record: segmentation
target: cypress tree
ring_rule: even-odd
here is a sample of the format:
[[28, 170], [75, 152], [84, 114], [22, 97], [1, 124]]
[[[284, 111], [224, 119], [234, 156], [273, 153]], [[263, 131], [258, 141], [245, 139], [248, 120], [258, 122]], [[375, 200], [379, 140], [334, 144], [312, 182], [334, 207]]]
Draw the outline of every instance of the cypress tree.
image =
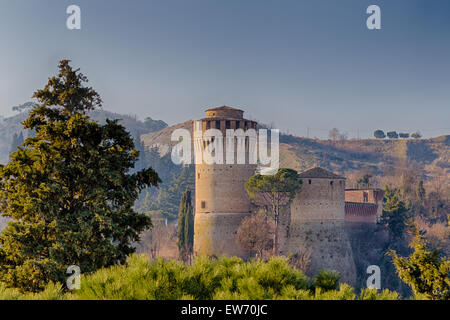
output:
[[178, 220], [178, 245], [180, 257], [185, 262], [191, 258], [193, 251], [194, 225], [194, 221], [192, 205], [191, 200], [191, 192], [188, 186], [182, 196], [179, 209]]
[[186, 192], [187, 203], [185, 217], [185, 229], [184, 233], [185, 239], [186, 252], [190, 261], [191, 258], [193, 254], [194, 231], [194, 214], [191, 199], [191, 192], [189, 188], [187, 186], [185, 194]]
[[12, 139], [10, 150], [10, 153], [13, 153], [16, 149], [18, 145], [17, 143], [18, 141], [18, 137], [17, 133], [14, 133]]

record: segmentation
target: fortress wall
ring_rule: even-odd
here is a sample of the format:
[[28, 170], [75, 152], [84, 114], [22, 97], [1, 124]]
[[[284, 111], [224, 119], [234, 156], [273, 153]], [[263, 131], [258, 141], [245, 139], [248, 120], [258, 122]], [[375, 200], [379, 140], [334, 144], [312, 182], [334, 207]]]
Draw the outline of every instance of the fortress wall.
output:
[[327, 269], [339, 271], [341, 273], [343, 281], [352, 284], [355, 282], [356, 272], [352, 251], [348, 235], [345, 228], [345, 179], [313, 178], [303, 178], [303, 183], [302, 188], [293, 201], [291, 205], [291, 215], [287, 245], [284, 250], [286, 254], [298, 252], [300, 247], [312, 248], [311, 262], [309, 274], [314, 276], [321, 269]]
[[245, 184], [248, 179], [255, 174], [256, 165], [236, 165], [196, 165], [196, 212], [209, 213], [214, 212], [243, 213], [251, 211], [250, 202], [249, 198], [245, 189]]
[[351, 246], [348, 235], [346, 231], [344, 221], [333, 221], [329, 220], [320, 222], [307, 222], [292, 224], [290, 227], [290, 233], [289, 244], [287, 250], [288, 253], [295, 253], [301, 245], [306, 248], [312, 248], [311, 263], [308, 272], [309, 276], [314, 276], [322, 269], [335, 270], [341, 273], [342, 277], [342, 281], [350, 284], [354, 284], [356, 277], [356, 270]]
[[327, 220], [345, 220], [345, 179], [303, 178], [303, 182], [301, 190], [294, 199], [291, 205], [291, 221], [294, 222], [308, 221]]
[[280, 255], [288, 256], [289, 254], [288, 249], [290, 232], [291, 214], [291, 209], [289, 205], [287, 206], [281, 208], [281, 209], [279, 221], [279, 247]]
[[240, 248], [237, 243], [236, 240], [237, 231], [243, 219], [251, 215], [253, 213], [216, 213], [196, 213], [194, 224], [195, 235], [194, 240], [194, 253], [197, 255], [219, 256], [225, 254], [231, 256], [237, 256], [243, 258], [247, 258], [247, 253]]

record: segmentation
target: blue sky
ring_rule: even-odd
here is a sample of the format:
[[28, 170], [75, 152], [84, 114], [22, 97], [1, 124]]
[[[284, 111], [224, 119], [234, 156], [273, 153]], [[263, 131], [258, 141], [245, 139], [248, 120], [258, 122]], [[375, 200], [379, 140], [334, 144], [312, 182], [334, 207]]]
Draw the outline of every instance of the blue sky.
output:
[[[426, 137], [450, 133], [450, 0], [369, 0], [271, 0], [94, 0], [0, 0], [0, 114], [10, 115], [12, 106], [28, 101], [35, 90], [44, 86], [47, 78], [55, 73], [58, 60], [67, 58], [87, 76], [104, 101], [104, 108], [112, 111], [165, 120], [170, 124], [201, 117], [207, 107], [230, 105], [246, 109], [246, 115], [266, 123], [272, 122], [281, 130], [304, 136], [310, 126], [310, 136], [326, 137], [329, 129], [336, 127], [354, 138], [359, 130], [360, 137], [370, 137], [375, 129], [406, 131], [421, 130]], [[71, 4], [80, 5], [82, 12], [82, 29], [74, 32], [66, 28], [66, 7]], [[382, 30], [371, 31], [366, 28], [366, 8], [372, 4], [380, 5], [382, 12]]]

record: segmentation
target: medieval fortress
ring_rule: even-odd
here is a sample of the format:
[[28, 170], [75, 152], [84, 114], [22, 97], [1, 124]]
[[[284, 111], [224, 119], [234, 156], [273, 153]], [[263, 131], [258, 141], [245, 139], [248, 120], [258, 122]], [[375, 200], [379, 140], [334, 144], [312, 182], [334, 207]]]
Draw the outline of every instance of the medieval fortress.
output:
[[[321, 269], [338, 270], [342, 275], [343, 280], [353, 284], [355, 280], [355, 264], [346, 225], [357, 224], [375, 224], [382, 211], [383, 190], [375, 189], [346, 189], [346, 179], [321, 168], [316, 167], [299, 174], [303, 182], [301, 190], [285, 209], [280, 220], [280, 255], [296, 253], [302, 248], [312, 248], [310, 271], [314, 273]], [[236, 244], [236, 234], [242, 220], [257, 211], [250, 201], [244, 186], [247, 180], [256, 173], [257, 165], [248, 163], [240, 164], [228, 164], [224, 160], [223, 164], [195, 163], [195, 201], [194, 250], [197, 255], [219, 255], [224, 254], [246, 258], [246, 253]], [[225, 135], [227, 129], [257, 129], [257, 122], [244, 119], [242, 110], [225, 106], [206, 110], [206, 117], [194, 123], [194, 142], [203, 150], [209, 146], [202, 138], [204, 132], [210, 129], [218, 129]], [[246, 159], [248, 159], [249, 143], [245, 140]], [[227, 144], [223, 141], [223, 146], [225, 155]], [[234, 151], [236, 157], [237, 146], [233, 145]]]

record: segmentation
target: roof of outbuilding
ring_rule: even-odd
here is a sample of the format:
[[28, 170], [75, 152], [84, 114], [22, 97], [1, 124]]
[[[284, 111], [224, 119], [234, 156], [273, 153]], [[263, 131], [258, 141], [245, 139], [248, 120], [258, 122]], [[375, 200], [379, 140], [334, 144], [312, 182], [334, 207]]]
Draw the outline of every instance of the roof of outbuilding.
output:
[[378, 205], [369, 203], [349, 202], [345, 202], [345, 215], [360, 216], [375, 216], [377, 213]]
[[301, 178], [318, 178], [337, 179], [345, 179], [345, 177], [340, 176], [333, 173], [329, 171], [319, 167], [315, 167], [299, 174], [300, 179]]

